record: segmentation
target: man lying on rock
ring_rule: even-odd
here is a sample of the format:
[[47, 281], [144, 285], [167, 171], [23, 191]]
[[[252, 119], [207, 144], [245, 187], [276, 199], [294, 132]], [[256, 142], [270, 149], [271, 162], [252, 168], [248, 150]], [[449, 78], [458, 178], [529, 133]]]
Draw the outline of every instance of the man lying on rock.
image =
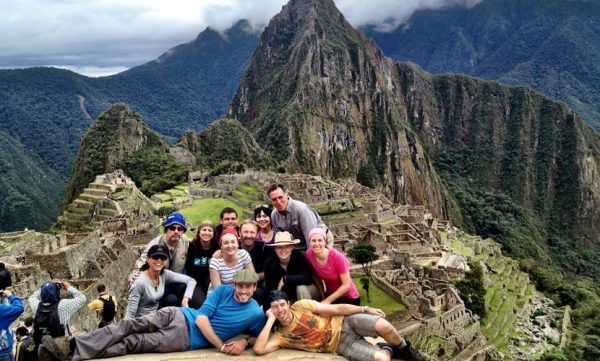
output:
[[137, 353], [166, 353], [213, 347], [223, 353], [234, 355], [241, 355], [249, 344], [253, 344], [256, 337], [241, 338], [228, 342], [226, 341], [241, 334], [258, 335], [264, 325], [265, 319], [263, 311], [252, 297], [259, 276], [253, 271], [245, 269], [237, 273], [234, 280], [235, 286], [223, 285], [216, 288], [199, 310], [180, 307], [166, 307], [145, 316], [125, 319], [116, 324], [111, 324], [105, 327], [73, 338], [70, 345], [70, 358], [74, 361], [96, 358], [105, 358]]
[[[362, 307], [348, 304], [325, 304], [310, 300], [300, 300], [290, 306], [287, 296], [284, 291], [274, 290], [269, 293], [269, 300], [270, 308], [267, 312], [267, 322], [258, 337], [254, 346], [254, 352], [260, 355], [275, 351], [280, 348], [298, 349], [312, 352], [337, 353], [353, 361], [386, 361], [391, 359], [418, 360], [418, 361], [430, 359], [412, 347], [409, 342], [403, 339], [393, 325], [384, 319], [385, 315], [382, 310], [366, 306]], [[386, 342], [379, 343], [374, 345], [365, 340], [363, 336], [376, 337], [381, 336]], [[278, 325], [271, 337], [271, 330], [277, 321]]]

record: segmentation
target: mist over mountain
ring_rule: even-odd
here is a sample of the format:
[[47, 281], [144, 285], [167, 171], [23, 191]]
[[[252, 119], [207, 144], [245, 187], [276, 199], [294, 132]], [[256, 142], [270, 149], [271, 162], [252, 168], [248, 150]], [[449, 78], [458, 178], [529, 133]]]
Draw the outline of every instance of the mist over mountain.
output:
[[391, 32], [381, 32], [370, 26], [363, 29], [368, 36], [373, 38], [386, 54], [396, 60], [415, 62], [431, 73], [456, 72], [488, 79], [495, 79], [507, 84], [528, 86], [551, 98], [561, 100], [572, 106], [596, 131], [600, 131], [600, 35], [597, 18], [600, 11], [599, 1], [579, 0], [566, 1], [558, 0], [485, 0], [471, 8], [451, 7], [435, 10], [420, 10], [414, 13], [407, 22]]

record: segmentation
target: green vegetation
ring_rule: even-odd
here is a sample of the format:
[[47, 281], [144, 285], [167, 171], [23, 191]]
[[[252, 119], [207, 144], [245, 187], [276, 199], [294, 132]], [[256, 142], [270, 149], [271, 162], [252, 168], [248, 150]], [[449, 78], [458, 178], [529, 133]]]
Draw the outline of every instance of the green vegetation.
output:
[[0, 131], [0, 232], [28, 229], [45, 230], [56, 220], [58, 206], [62, 192], [62, 181], [57, 173], [50, 169], [36, 157], [29, 154], [19, 142], [8, 135]]
[[200, 133], [192, 134], [187, 134], [187, 139], [179, 145], [186, 147], [194, 146], [189, 150], [195, 153], [199, 165], [206, 168], [223, 168], [223, 164], [231, 163], [234, 164], [252, 164], [252, 168], [263, 169], [272, 165], [270, 158], [258, 144], [251, 133], [236, 120], [224, 118], [216, 121], [211, 124], [204, 130]]
[[186, 181], [190, 166], [176, 159], [168, 153], [160, 149], [147, 147], [143, 147], [124, 159], [119, 163], [119, 167], [132, 179], [144, 194], [149, 195], [171, 188]]
[[348, 257], [350, 257], [355, 264], [360, 264], [366, 276], [361, 278], [360, 281], [362, 287], [366, 294], [367, 298], [367, 302], [371, 302], [370, 295], [370, 283], [372, 262], [377, 260], [380, 256], [376, 253], [376, 249], [374, 246], [367, 244], [362, 244], [355, 246], [347, 252]]
[[410, 26], [400, 26], [392, 32], [378, 32], [371, 28], [365, 29], [366, 34], [374, 39], [386, 54], [396, 60], [413, 62], [433, 73], [462, 73], [488, 79], [495, 79], [510, 84], [523, 84], [539, 91], [551, 98], [567, 102], [585, 118], [596, 130], [600, 130], [600, 97], [598, 77], [600, 73], [600, 39], [593, 14], [600, 13], [600, 4], [594, 1], [580, 0], [567, 1], [557, 0], [485, 0], [472, 7], [446, 7], [439, 10], [424, 10], [415, 12], [409, 20]]
[[[30, 179], [31, 189], [26, 189], [1, 174], [8, 184], [1, 189], [14, 195], [4, 212], [0, 226], [0, 231], [18, 230], [24, 226], [46, 229], [57, 216], [60, 199], [84, 135], [92, 122], [112, 104], [123, 101], [140, 113], [150, 126], [170, 141], [175, 141], [186, 127], [199, 130], [225, 112], [248, 60], [259, 39], [258, 34], [247, 31], [248, 23], [242, 20], [223, 35], [212, 29], [205, 30], [194, 41], [178, 46], [160, 59], [109, 77], [90, 78], [65, 70], [53, 68], [40, 68], [0, 70], [0, 132], [8, 133], [18, 143], [22, 144], [25, 156], [36, 161], [35, 168], [42, 169], [45, 176], [30, 178], [30, 161], [23, 161], [23, 166], [14, 169], [16, 178]], [[33, 214], [29, 220], [10, 221], [18, 208], [21, 214]], [[11, 161], [10, 157], [0, 151], [0, 159]], [[42, 182], [37, 186], [31, 179], [38, 179]], [[19, 192], [12, 193], [19, 186]], [[82, 184], [90, 183], [82, 179]]]
[[369, 163], [360, 167], [357, 174], [356, 179], [359, 183], [363, 185], [371, 188], [375, 188], [379, 184], [380, 180], [377, 176], [376, 170], [373, 164]]
[[481, 266], [475, 262], [469, 262], [470, 271], [466, 274], [465, 278], [455, 283], [455, 285], [459, 292], [460, 297], [465, 302], [465, 307], [471, 310], [475, 314], [479, 315], [480, 318], [484, 318], [486, 314], [486, 309], [484, 296], [486, 291], [483, 282], [483, 272]]
[[[390, 295], [374, 284], [370, 284], [369, 290], [371, 297], [372, 302], [364, 301], [367, 299], [365, 290], [360, 287], [357, 288], [361, 296], [361, 305], [367, 305], [373, 307], [382, 309], [387, 315], [389, 315], [397, 311], [401, 311], [406, 310], [406, 307], [402, 304], [393, 299]], [[360, 277], [354, 277], [353, 280], [356, 286], [360, 284]]]
[[[191, 206], [182, 208], [178, 211], [183, 214], [187, 221], [195, 225], [199, 225], [202, 221], [207, 219], [212, 221], [215, 226], [219, 224], [220, 221], [219, 216], [221, 210], [226, 207], [231, 207], [237, 210], [240, 215], [242, 211], [240, 206], [230, 200], [221, 198], [208, 198], [204, 199], [194, 200]], [[191, 231], [186, 234], [192, 237]]]

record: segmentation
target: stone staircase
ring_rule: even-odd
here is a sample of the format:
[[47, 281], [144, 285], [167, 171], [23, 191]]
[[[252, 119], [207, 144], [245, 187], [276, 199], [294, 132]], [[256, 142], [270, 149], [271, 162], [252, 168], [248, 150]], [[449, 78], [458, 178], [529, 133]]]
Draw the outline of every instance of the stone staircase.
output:
[[116, 185], [107, 183], [95, 182], [91, 183], [67, 208], [59, 218], [58, 223], [61, 230], [70, 233], [78, 233], [89, 232], [95, 229], [99, 226], [101, 221], [107, 220], [122, 215], [118, 203], [111, 199], [110, 195], [116, 191]]

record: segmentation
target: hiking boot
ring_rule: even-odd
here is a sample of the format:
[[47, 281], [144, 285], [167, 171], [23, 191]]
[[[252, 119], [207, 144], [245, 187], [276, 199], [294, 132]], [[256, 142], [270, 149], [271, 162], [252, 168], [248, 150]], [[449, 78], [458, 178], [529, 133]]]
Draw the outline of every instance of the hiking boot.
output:
[[65, 360], [69, 353], [69, 339], [66, 337], [53, 338], [48, 335], [42, 337], [41, 342], [41, 346], [52, 355], [56, 359], [61, 361]]
[[401, 359], [413, 361], [430, 361], [429, 357], [412, 347], [411, 343], [406, 339], [406, 346], [401, 348], [398, 346], [393, 346], [393, 351], [392, 358], [396, 359], [400, 358]]

